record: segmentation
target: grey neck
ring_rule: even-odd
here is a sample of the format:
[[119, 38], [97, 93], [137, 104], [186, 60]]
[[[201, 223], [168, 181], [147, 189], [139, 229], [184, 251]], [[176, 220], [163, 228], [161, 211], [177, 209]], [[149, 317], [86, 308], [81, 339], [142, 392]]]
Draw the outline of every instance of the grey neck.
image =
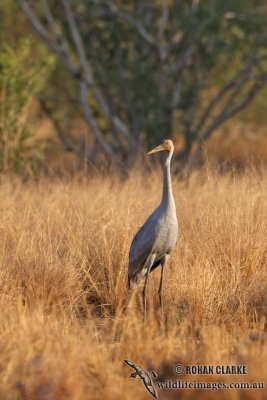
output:
[[161, 204], [163, 205], [167, 205], [171, 202], [173, 201], [172, 187], [171, 178], [170, 168], [172, 155], [173, 155], [173, 150], [171, 150], [168, 154], [164, 161], [164, 169], [163, 184], [163, 188]]

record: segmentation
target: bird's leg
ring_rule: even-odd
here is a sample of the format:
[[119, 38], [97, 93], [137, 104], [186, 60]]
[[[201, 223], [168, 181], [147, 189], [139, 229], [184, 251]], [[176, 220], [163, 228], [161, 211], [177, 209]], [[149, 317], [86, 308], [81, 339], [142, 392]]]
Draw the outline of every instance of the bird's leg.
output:
[[148, 275], [149, 277], [150, 270], [153, 265], [155, 259], [155, 255], [150, 255], [147, 260], [146, 264], [147, 272], [145, 277], [145, 281], [142, 293], [143, 305], [144, 319], [145, 321], [146, 315], [146, 292], [148, 280]]
[[146, 274], [144, 286], [142, 291], [143, 307], [143, 311], [144, 321], [146, 317], [146, 293], [147, 283], [148, 279], [149, 271], [147, 271], [147, 274]]
[[159, 300], [162, 311], [163, 313], [163, 301], [162, 297], [163, 293], [163, 282], [165, 266], [166, 266], [169, 257], [166, 253], [161, 262], [161, 275], [159, 287], [158, 293], [159, 295]]

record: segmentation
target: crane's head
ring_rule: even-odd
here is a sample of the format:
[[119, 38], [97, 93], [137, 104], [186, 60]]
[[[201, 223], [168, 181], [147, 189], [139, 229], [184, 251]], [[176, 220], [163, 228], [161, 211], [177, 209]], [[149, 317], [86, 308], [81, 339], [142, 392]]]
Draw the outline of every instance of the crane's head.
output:
[[153, 149], [149, 152], [148, 153], [149, 155], [156, 152], [163, 151], [169, 152], [173, 152], [174, 148], [174, 146], [172, 140], [168, 139], [164, 139], [166, 140], [163, 140], [162, 144], [161, 144]]

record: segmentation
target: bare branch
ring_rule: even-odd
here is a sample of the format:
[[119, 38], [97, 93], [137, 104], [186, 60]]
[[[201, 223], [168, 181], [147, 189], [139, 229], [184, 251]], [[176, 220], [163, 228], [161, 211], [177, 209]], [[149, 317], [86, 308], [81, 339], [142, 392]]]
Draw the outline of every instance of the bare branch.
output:
[[61, 0], [65, 10], [71, 33], [73, 41], [81, 63], [84, 73], [84, 78], [87, 84], [91, 89], [93, 94], [101, 108], [105, 116], [109, 120], [111, 120], [117, 132], [122, 134], [128, 139], [130, 139], [130, 135], [128, 130], [126, 126], [117, 115], [112, 112], [107, 100], [105, 99], [95, 85], [94, 80], [93, 74], [89, 63], [86, 57], [83, 42], [72, 11], [68, 0]]
[[169, 14], [169, 9], [168, 0], [161, 0], [162, 6], [162, 11], [161, 16], [159, 21], [158, 34], [157, 32], [158, 48], [159, 54], [161, 62], [165, 62], [168, 56], [168, 47], [164, 45], [163, 40], [164, 34], [168, 24]]
[[168, 24], [169, 13], [169, 9], [168, 0], [161, 0], [162, 6], [162, 11], [159, 23], [159, 25], [157, 37], [159, 42], [162, 40], [163, 36]]
[[65, 135], [67, 134], [61, 126], [57, 119], [53, 118], [53, 114], [52, 110], [48, 105], [43, 99], [39, 97], [38, 99], [41, 106], [43, 110], [48, 116], [52, 122], [55, 128], [57, 134], [66, 151], [69, 151], [75, 154], [80, 157], [81, 156], [85, 156], [87, 160], [93, 163], [93, 154], [87, 148], [86, 151], [82, 151], [79, 147], [75, 146], [73, 142], [70, 139], [69, 135]]
[[194, 129], [195, 133], [199, 132], [204, 125], [206, 121], [210, 116], [216, 105], [218, 104], [228, 91], [236, 87], [238, 79], [242, 77], [247, 77], [249, 73], [249, 69], [246, 67], [243, 71], [239, 71], [235, 76], [219, 89], [215, 96], [211, 99], [208, 105], [202, 114], [197, 125]]
[[47, 0], [40, 0], [48, 23], [49, 23], [50, 27], [57, 37], [61, 35], [61, 32], [56, 23], [53, 15], [50, 8], [48, 3]]
[[225, 119], [229, 119], [230, 118], [235, 114], [248, 105], [258, 92], [265, 84], [267, 81], [267, 74], [263, 74], [262, 76], [256, 77], [254, 85], [251, 88], [248, 92], [245, 98], [244, 98], [238, 103], [234, 105], [229, 109], [225, 112]]
[[194, 154], [189, 161], [187, 167], [190, 169], [197, 164], [203, 152], [205, 143], [218, 126], [219, 126], [228, 119], [230, 118], [238, 112], [246, 107], [252, 100], [258, 92], [265, 84], [267, 81], [267, 74], [263, 74], [260, 76], [256, 77], [254, 83], [243, 98], [239, 102], [234, 105], [230, 107], [228, 101], [227, 103], [219, 114], [215, 117], [210, 125], [206, 129], [199, 139], [199, 144]]
[[177, 107], [180, 101], [181, 97], [181, 81], [182, 80], [178, 79], [174, 86], [173, 93], [172, 91], [171, 107], [171, 111], [174, 111]]
[[104, 151], [108, 156], [112, 156], [114, 155], [113, 151], [111, 147], [105, 139], [97, 122], [94, 117], [91, 109], [88, 103], [88, 99], [87, 86], [85, 82], [80, 80], [79, 83], [79, 92], [81, 105], [87, 122], [92, 129], [100, 145]]
[[72, 61], [68, 54], [67, 54], [65, 49], [54, 40], [51, 37], [49, 33], [40, 22], [25, 0], [18, 0], [20, 6], [32, 25], [34, 29], [39, 36], [48, 46], [54, 53], [56, 53], [61, 60], [66, 66], [71, 73], [76, 77], [80, 75], [80, 71], [79, 70]]
[[46, 17], [54, 33], [60, 33], [56, 36], [61, 38], [61, 44], [57, 43], [50, 35], [49, 33], [40, 22], [25, 0], [19, 0], [20, 6], [30, 21], [33, 27], [38, 34], [46, 43], [53, 52], [57, 54], [77, 80], [83, 80], [91, 90], [103, 113], [106, 119], [111, 121], [116, 131], [124, 136], [129, 141], [133, 140], [127, 127], [118, 116], [113, 113], [107, 101], [99, 91], [95, 84], [91, 68], [86, 56], [83, 43], [72, 11], [68, 0], [61, 0], [63, 6], [65, 11], [70, 30], [75, 48], [83, 70], [82, 74], [72, 61], [66, 51], [67, 43], [56, 24], [53, 16], [46, 0], [41, 0], [43, 5]]
[[[21, 6], [27, 17], [28, 17], [34, 28], [39, 35], [48, 45], [63, 61], [69, 68], [69, 69], [75, 77], [79, 79], [80, 85], [80, 100], [83, 112], [88, 123], [91, 128], [104, 152], [109, 156], [113, 154], [112, 150], [110, 146], [104, 138], [100, 129], [96, 121], [93, 116], [92, 112], [89, 106], [87, 96], [87, 84], [81, 80], [80, 72], [78, 75], [78, 69], [72, 64], [70, 60], [63, 51], [61, 47], [52, 39], [47, 31], [39, 21], [28, 5], [26, 1], [22, 0], [19, 0]], [[64, 142], [63, 135], [60, 139]], [[50, 15], [50, 19], [52, 23], [52, 21]], [[75, 46], [78, 46], [77, 42]], [[80, 47], [78, 51], [81, 51]], [[87, 78], [91, 78], [88, 75]], [[74, 38], [77, 40], [77, 37]]]
[[174, 37], [171, 41], [166, 51], [169, 53], [173, 51], [177, 45], [182, 46], [183, 49], [179, 55], [179, 59], [170, 64], [169, 71], [170, 75], [171, 74], [177, 75], [179, 80], [179, 77], [188, 64], [189, 59], [194, 53], [196, 49], [195, 42], [196, 38], [200, 37], [205, 27], [205, 23], [196, 29], [190, 31], [183, 34], [181, 38], [178, 43], [174, 42], [173, 43]]
[[177, 76], [176, 82], [174, 83], [173, 88], [171, 99], [171, 111], [173, 111], [178, 107], [181, 97], [181, 83], [182, 73], [186, 66], [189, 59], [193, 53], [194, 49], [193, 45], [192, 45], [185, 49], [185, 51], [181, 55], [179, 60], [176, 65], [171, 66], [171, 70], [169, 72], [170, 74], [175, 73]]
[[156, 43], [152, 35], [147, 31], [142, 23], [124, 10], [119, 9], [119, 7], [115, 4], [113, 0], [95, 0], [93, 1], [97, 4], [102, 4], [107, 6], [113, 14], [118, 16], [125, 20], [136, 29], [142, 38], [146, 40], [146, 42], [150, 44], [151, 45], [156, 46]]
[[197, 124], [194, 130], [196, 136], [200, 130], [204, 127], [205, 123], [210, 116], [214, 109], [217, 104], [222, 100], [226, 93], [235, 88], [235, 89], [226, 101], [225, 104], [230, 103], [236, 96], [242, 87], [242, 85], [246, 83], [249, 79], [250, 74], [252, 68], [260, 62], [267, 58], [267, 54], [263, 54], [256, 57], [251, 60], [229, 80], [226, 84], [221, 87], [216, 94], [210, 101], [208, 105], [201, 115]]
[[61, 30], [56, 22], [54, 17], [52, 13], [47, 0], [40, 0], [43, 7], [46, 19], [51, 29], [54, 33], [63, 50], [64, 53], [69, 54], [69, 48], [68, 44], [63, 35]]
[[196, 12], [198, 8], [199, 2], [199, 0], [192, 0], [191, 3], [192, 12]]
[[86, 56], [82, 40], [75, 20], [68, 0], [61, 0], [61, 2], [64, 8], [69, 26], [73, 42], [76, 50], [83, 69], [83, 71], [84, 77], [88, 85], [92, 85], [92, 73], [86, 58]]
[[192, 126], [196, 116], [197, 110], [200, 100], [200, 93], [203, 87], [204, 81], [204, 75], [203, 71], [200, 67], [196, 75], [196, 81], [195, 85], [193, 89], [193, 99], [192, 99], [190, 107], [185, 119], [185, 123], [186, 131], [191, 133], [193, 135], [193, 131]]

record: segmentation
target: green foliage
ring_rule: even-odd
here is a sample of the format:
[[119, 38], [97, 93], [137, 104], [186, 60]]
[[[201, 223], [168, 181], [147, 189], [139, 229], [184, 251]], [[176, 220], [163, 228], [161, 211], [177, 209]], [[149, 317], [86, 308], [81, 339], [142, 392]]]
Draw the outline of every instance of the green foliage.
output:
[[29, 126], [28, 117], [34, 104], [34, 97], [43, 87], [48, 73], [53, 66], [54, 61], [54, 57], [46, 54], [45, 57], [34, 57], [33, 46], [32, 40], [28, 39], [22, 39], [16, 50], [7, 44], [0, 49], [0, 171], [5, 172], [11, 172], [24, 175], [31, 175], [35, 173], [36, 167], [43, 157], [43, 152], [46, 144], [44, 140], [37, 138], [34, 129]]
[[[176, 82], [180, 80], [181, 96], [176, 112], [179, 117], [179, 128], [188, 134], [186, 121], [193, 103], [198, 97], [199, 112], [205, 107], [208, 92], [222, 84], [255, 53], [266, 45], [260, 39], [265, 29], [265, 17], [257, 8], [261, 2], [245, 1], [233, 5], [229, 4], [225, 5], [215, 1], [200, 1], [196, 12], [192, 14], [190, 2], [182, 1], [178, 12], [171, 12], [175, 2], [170, 2], [171, 6], [168, 25], [161, 42], [168, 46], [175, 35], [186, 40], [178, 40], [164, 65], [152, 47], [142, 40], [134, 27], [122, 18], [108, 13], [106, 7], [102, 8], [89, 1], [80, 6], [73, 0], [72, 5], [86, 48], [88, 59], [91, 63], [99, 86], [106, 95], [110, 98], [115, 109], [133, 132], [141, 133], [143, 138], [150, 144], [156, 143], [161, 138], [170, 134], [178, 126], [171, 126], [171, 99]], [[148, 31], [156, 38], [161, 12], [161, 2], [144, 2], [139, 7], [143, 12], [139, 16], [133, 3], [118, 1], [119, 6], [141, 22]], [[192, 53], [182, 73], [165, 74], [166, 69], [179, 64], [180, 59], [184, 57], [185, 46], [192, 47]]]
[[[227, 118], [227, 112], [219, 119], [221, 110], [235, 110], [229, 117], [242, 108], [232, 107], [242, 103], [248, 93], [248, 89], [259, 76], [254, 70], [260, 67], [267, 71], [263, 63], [249, 72], [240, 87], [232, 85], [230, 91], [225, 91], [203, 120], [202, 116], [212, 100], [214, 94], [256, 55], [261, 55], [266, 49], [266, 30], [264, 0], [224, 0], [179, 1], [168, 0], [169, 11], [168, 20], [164, 22], [163, 3], [159, 0], [139, 0], [135, 2], [123, 0], [97, 2], [93, 0], [79, 2], [67, 0], [76, 23], [88, 64], [93, 76], [92, 84], [87, 82], [87, 104], [96, 122], [92, 123], [86, 112], [79, 93], [79, 83], [84, 79], [83, 74], [86, 70], [77, 43], [77, 38], [61, 2], [51, 0], [47, 9], [38, 1], [29, 3], [39, 22], [48, 32], [46, 42], [55, 43], [54, 50], [59, 56], [47, 76], [46, 86], [42, 94], [42, 104], [48, 113], [65, 134], [67, 139], [79, 148], [83, 148], [79, 133], [75, 132], [73, 121], [86, 115], [90, 140], [90, 152], [114, 154], [121, 154], [126, 157], [135, 152], [140, 143], [145, 142], [150, 146], [176, 131], [183, 132], [188, 156], [194, 142], [199, 142], [206, 132], [213, 131], [220, 125], [211, 123], [217, 119], [222, 124]], [[95, 86], [105, 101], [101, 101], [94, 90]], [[102, 134], [101, 141], [96, 133], [96, 124]], [[39, 85], [33, 84], [34, 88], [30, 94], [35, 95]], [[104, 141], [112, 151], [106, 152]], [[120, 130], [122, 126], [126, 127], [124, 136]], [[245, 105], [254, 99], [254, 95], [249, 98]], [[124, 122], [119, 127], [115, 120]], [[262, 98], [262, 105], [266, 100], [266, 94]], [[76, 68], [68, 68], [71, 63]], [[163, 20], [164, 29], [160, 29]]]

